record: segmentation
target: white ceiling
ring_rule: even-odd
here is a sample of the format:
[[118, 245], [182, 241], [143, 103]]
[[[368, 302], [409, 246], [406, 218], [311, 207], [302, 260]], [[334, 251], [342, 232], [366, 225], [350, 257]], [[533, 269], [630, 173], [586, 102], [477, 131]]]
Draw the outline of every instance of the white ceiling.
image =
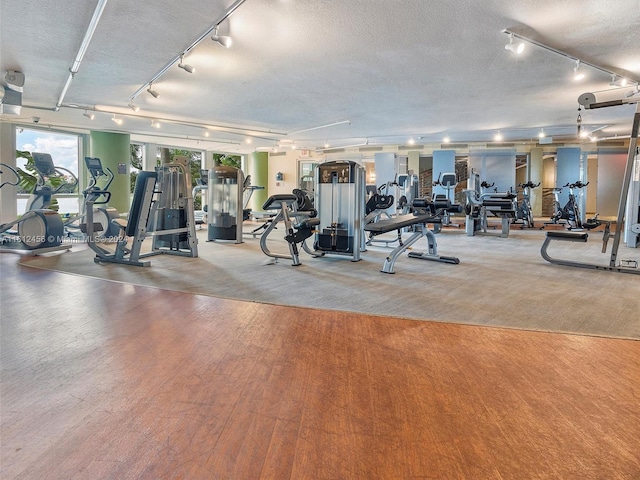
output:
[[[503, 48], [509, 38], [501, 31], [506, 28], [537, 40], [571, 56], [640, 81], [640, 0], [483, 0], [246, 0], [220, 27], [220, 33], [233, 36], [233, 48], [221, 48], [207, 36], [190, 51], [184, 60], [197, 69], [192, 75], [172, 65], [152, 86], [161, 95], [157, 100], [143, 90], [134, 103], [141, 108], [136, 114], [127, 107], [130, 97], [221, 18], [233, 2], [229, 0], [108, 1], [83, 60], [58, 112], [54, 109], [96, 7], [98, 0], [0, 0], [0, 71], [17, 70], [26, 74], [21, 115], [0, 115], [1, 122], [32, 123], [32, 117], [40, 117], [40, 125], [132, 132], [132, 138], [158, 143], [245, 153], [291, 141], [306, 149], [357, 144], [406, 144], [411, 136], [419, 143], [439, 143], [446, 134], [453, 142], [490, 141], [498, 129], [507, 142], [536, 140], [541, 128], [555, 139], [575, 140], [578, 97], [583, 92], [609, 90], [610, 75], [583, 65], [587, 78], [579, 83], [572, 80], [574, 60], [530, 44], [519, 58]], [[629, 135], [633, 106], [582, 111], [583, 126], [600, 129], [600, 136]], [[127, 113], [121, 127], [111, 121], [111, 115], [100, 111]], [[151, 119], [175, 120], [158, 129], [150, 128]], [[83, 116], [84, 108], [99, 110], [93, 122]], [[207, 139], [203, 125], [231, 127], [223, 130], [211, 129]], [[315, 127], [349, 121], [325, 128]]]

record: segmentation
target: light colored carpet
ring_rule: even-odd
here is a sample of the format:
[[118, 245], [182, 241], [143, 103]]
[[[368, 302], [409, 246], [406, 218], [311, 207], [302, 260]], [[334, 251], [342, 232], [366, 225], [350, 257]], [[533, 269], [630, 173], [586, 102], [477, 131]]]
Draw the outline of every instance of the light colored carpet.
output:
[[[151, 257], [151, 266], [146, 268], [109, 264], [94, 264], [92, 252], [84, 245], [75, 245], [69, 253], [37, 257], [23, 257], [22, 265], [127, 283], [256, 302], [339, 310], [408, 318], [537, 330], [640, 339], [640, 275], [633, 275], [552, 265], [541, 259], [540, 250], [546, 232], [512, 230], [508, 238], [500, 238], [497, 233], [467, 237], [463, 230], [451, 229], [438, 234], [438, 251], [442, 255], [459, 257], [461, 264], [455, 265], [408, 258], [405, 254], [397, 260], [394, 275], [380, 273], [388, 249], [375, 247], [363, 253], [361, 262], [351, 262], [348, 257], [334, 256], [315, 258], [301, 253], [302, 266], [294, 267], [286, 260], [267, 265], [269, 259], [261, 252], [257, 238], [246, 237], [243, 244], [206, 242], [206, 231], [199, 231], [199, 258], [188, 258], [165, 255]], [[592, 232], [588, 244], [555, 242], [549, 252], [553, 256], [608, 265], [609, 255], [600, 253], [602, 232]], [[272, 234], [271, 251], [287, 252], [281, 228]], [[621, 246], [619, 258], [640, 260], [640, 249], [631, 249]], [[422, 239], [414, 245], [414, 250], [424, 250], [426, 241]]]

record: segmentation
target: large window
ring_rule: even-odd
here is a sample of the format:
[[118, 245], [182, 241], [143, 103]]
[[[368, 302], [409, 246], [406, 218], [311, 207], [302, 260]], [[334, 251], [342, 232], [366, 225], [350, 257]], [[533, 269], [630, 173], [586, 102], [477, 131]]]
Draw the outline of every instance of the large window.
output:
[[[33, 152], [50, 153], [55, 166], [62, 167], [69, 170], [77, 177], [78, 173], [79, 143], [79, 136], [75, 134], [59, 133], [35, 129], [16, 128], [16, 147], [19, 152], [25, 152], [24, 155], [18, 152], [16, 163], [17, 168], [27, 173], [35, 173], [28, 168], [29, 158]], [[79, 196], [76, 187], [75, 192], [58, 193], [55, 197], [57, 211], [62, 214], [74, 214], [79, 212]], [[18, 188], [17, 209], [19, 214], [24, 214], [32, 186]]]

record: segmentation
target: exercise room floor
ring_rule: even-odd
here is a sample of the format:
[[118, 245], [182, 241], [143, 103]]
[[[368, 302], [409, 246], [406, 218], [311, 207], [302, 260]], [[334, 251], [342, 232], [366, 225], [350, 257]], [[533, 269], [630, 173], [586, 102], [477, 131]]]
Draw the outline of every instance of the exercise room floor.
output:
[[4, 479], [394, 479], [416, 478], [471, 479], [640, 479], [640, 392], [640, 341], [462, 325], [245, 302], [137, 286], [20, 266], [16, 255], [0, 254], [2, 323], [1, 458], [0, 476]]

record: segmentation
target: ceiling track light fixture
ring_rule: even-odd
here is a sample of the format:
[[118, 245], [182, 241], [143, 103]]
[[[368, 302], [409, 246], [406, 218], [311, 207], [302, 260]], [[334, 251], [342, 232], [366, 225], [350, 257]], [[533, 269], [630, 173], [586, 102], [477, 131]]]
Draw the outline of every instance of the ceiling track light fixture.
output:
[[83, 116], [84, 116], [90, 119], [90, 120], [94, 120], [95, 116], [93, 113], [88, 113], [88, 112], [86, 109], [83, 114]]
[[444, 139], [443, 137], [443, 143], [447, 144], [450, 143], [451, 140], [449, 136], [448, 135], [445, 135]]
[[211, 36], [211, 40], [218, 44], [219, 45], [225, 48], [230, 48], [232, 44], [232, 39], [228, 36], [218, 35], [218, 30], [219, 26], [217, 25], [216, 24], [213, 35]]
[[503, 136], [499, 130], [494, 136], [494, 141], [497, 142], [502, 142], [503, 140]]
[[[576, 80], [584, 78], [584, 71], [579, 71], [580, 66], [585, 65], [596, 70], [598, 70], [613, 77], [614, 76], [636, 83], [640, 81], [640, 79], [634, 78], [630, 72], [622, 70], [614, 71], [584, 60], [553, 47], [534, 39], [519, 34], [508, 29], [503, 29], [502, 32], [510, 36], [510, 45], [512, 38], [520, 40], [569, 59], [576, 62], [574, 70], [574, 76], [579, 73], [583, 75], [581, 78], [576, 78]], [[509, 44], [504, 47], [510, 51]]]
[[160, 128], [161, 124], [156, 120], [152, 120], [150, 126], [157, 129]]
[[135, 112], [137, 112], [141, 109], [139, 107], [135, 105], [131, 102], [127, 106]]
[[545, 136], [544, 130], [542, 129], [541, 129], [538, 135], [539, 138], [544, 138]]
[[596, 133], [608, 127], [608, 125], [604, 125], [594, 129], [590, 132], [586, 132], [584, 129], [582, 132], [579, 136], [583, 139], [587, 139], [592, 142], [596, 142], [600, 140], [597, 134]]
[[152, 83], [149, 83], [146, 91], [150, 94], [155, 98], [158, 98], [160, 94], [152, 88]]
[[184, 70], [189, 73], [194, 73], [195, 69], [192, 65], [184, 63], [184, 55], [183, 53], [180, 57], [180, 62], [178, 63], [178, 67]]
[[[180, 125], [186, 127], [198, 129], [199, 136], [210, 137], [212, 130], [235, 135], [248, 136], [261, 139], [272, 140], [271, 138], [266, 138], [259, 134], [286, 136], [287, 133], [275, 131], [270, 129], [266, 130], [243, 127], [236, 127], [227, 125], [195, 122], [188, 122], [169, 117], [155, 117], [151, 115], [137, 114], [132, 112], [128, 113], [117, 107], [81, 105], [71, 103], [63, 104], [60, 108], [67, 108], [77, 110], [82, 110], [88, 118], [94, 119], [94, 112], [112, 116], [112, 121], [122, 125], [124, 119], [131, 118], [146, 121], [156, 120], [161, 127], [163, 124], [174, 125]], [[215, 143], [238, 145], [240, 144], [234, 141], [215, 140]], [[37, 106], [27, 105], [28, 108], [43, 110], [49, 110], [51, 109]], [[183, 138], [190, 138], [186, 136]]]
[[585, 78], [585, 75], [583, 71], [580, 71], [580, 67], [581, 63], [579, 59], [577, 61], [576, 59], [576, 64], [573, 70], [574, 72], [574, 80], [579, 81]]
[[626, 87], [628, 83], [628, 80], [615, 74], [611, 74], [611, 80], [609, 84], [610, 86], [615, 87]]
[[509, 34], [509, 43], [505, 45], [505, 49], [512, 52], [513, 53], [518, 55], [520, 54], [524, 51], [525, 47], [525, 43], [520, 41], [521, 42], [514, 43], [514, 36], [511, 32], [511, 34]]
[[[246, 0], [236, 0], [225, 12], [219, 19], [182, 51], [163, 66], [148, 82], [143, 85], [130, 97], [130, 101], [132, 101], [144, 91], [149, 85], [149, 90], [151, 85], [177, 62], [181, 61], [183, 56], [190, 52], [194, 48], [203, 40], [213, 33], [212, 39], [221, 45], [227, 47], [231, 45], [231, 38], [217, 35], [217, 30], [220, 24], [230, 17]], [[228, 39], [228, 45], [223, 44], [227, 41], [223, 39]]]

